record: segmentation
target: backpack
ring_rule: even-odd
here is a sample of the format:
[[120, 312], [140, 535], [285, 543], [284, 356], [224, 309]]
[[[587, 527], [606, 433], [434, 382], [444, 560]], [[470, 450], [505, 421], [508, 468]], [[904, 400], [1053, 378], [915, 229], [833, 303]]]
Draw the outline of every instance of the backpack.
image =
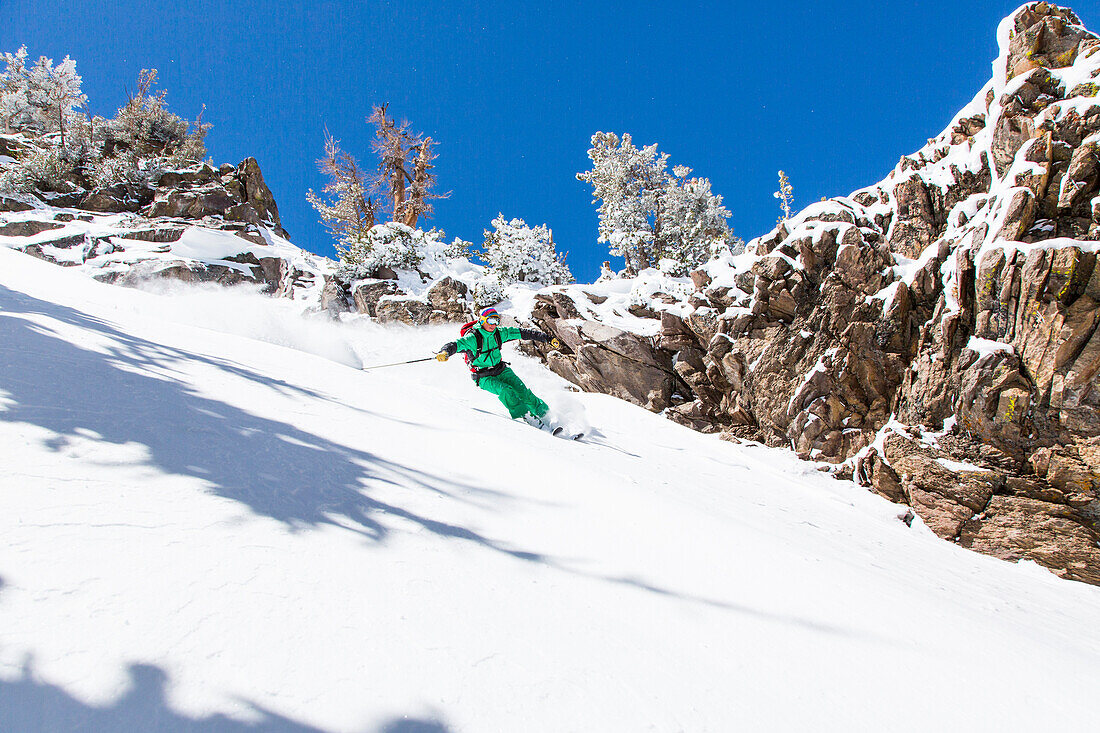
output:
[[[464, 351], [462, 353], [464, 359], [476, 381], [479, 369], [473, 366], [472, 362], [485, 351], [483, 334], [476, 328], [480, 320], [475, 320], [465, 323], [460, 330], [460, 337], [468, 335], [473, 330], [477, 345], [477, 350], [474, 354]], [[495, 340], [497, 349], [502, 348], [502, 339], [498, 330], [493, 333]]]

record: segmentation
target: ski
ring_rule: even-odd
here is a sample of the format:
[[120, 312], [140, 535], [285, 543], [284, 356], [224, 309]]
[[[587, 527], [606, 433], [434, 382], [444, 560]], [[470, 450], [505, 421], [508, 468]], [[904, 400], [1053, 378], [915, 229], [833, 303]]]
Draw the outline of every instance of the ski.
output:
[[552, 434], [556, 437], [576, 441], [581, 440], [584, 436], [584, 432], [576, 433], [566, 433], [563, 427], [559, 427], [555, 428]]

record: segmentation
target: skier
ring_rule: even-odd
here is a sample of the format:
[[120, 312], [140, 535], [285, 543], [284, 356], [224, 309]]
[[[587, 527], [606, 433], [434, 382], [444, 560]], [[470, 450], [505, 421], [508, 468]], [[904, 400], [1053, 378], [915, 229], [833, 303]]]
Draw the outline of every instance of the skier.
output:
[[500, 326], [501, 317], [494, 308], [486, 308], [481, 312], [476, 326], [456, 341], [445, 344], [436, 356], [437, 361], [443, 362], [460, 351], [467, 353], [473, 379], [479, 387], [496, 395], [504, 405], [513, 419], [522, 417], [530, 424], [543, 430], [554, 431], [555, 427], [548, 418], [549, 406], [533, 393], [529, 389], [501, 358], [501, 347], [504, 342], [525, 339], [548, 343], [554, 348], [561, 348], [558, 340], [540, 332], [524, 329]]

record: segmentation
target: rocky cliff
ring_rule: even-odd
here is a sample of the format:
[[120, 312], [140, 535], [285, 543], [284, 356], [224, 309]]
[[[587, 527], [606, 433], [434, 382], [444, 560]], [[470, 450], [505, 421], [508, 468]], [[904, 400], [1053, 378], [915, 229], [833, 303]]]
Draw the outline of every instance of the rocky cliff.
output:
[[[291, 245], [281, 224], [276, 204], [254, 157], [235, 166], [198, 164], [185, 169], [161, 171], [146, 183], [125, 183], [86, 191], [73, 181], [28, 193], [0, 192], [0, 244], [61, 265], [81, 268], [99, 280], [127, 285], [158, 278], [225, 284], [254, 283], [273, 294], [294, 298], [320, 289], [333, 264]], [[16, 134], [0, 136], [0, 163], [13, 164], [34, 151], [34, 142]]]
[[643, 325], [598, 323], [591, 307], [611, 296], [597, 288], [561, 288], [539, 296], [531, 317], [567, 345], [562, 351], [541, 353], [554, 370], [583, 388], [618, 395], [694, 428], [785, 446], [910, 508], [946, 540], [1006, 559], [1032, 559], [1069, 578], [1100, 584], [1100, 269], [1096, 263], [1100, 242], [1100, 42], [1070, 10], [1041, 2], [1025, 5], [1000, 25], [994, 77], [943, 131], [872, 187], [813, 205], [750, 244], [743, 255], [712, 262], [692, 275], [693, 293], [653, 292], [624, 304], [621, 315]]

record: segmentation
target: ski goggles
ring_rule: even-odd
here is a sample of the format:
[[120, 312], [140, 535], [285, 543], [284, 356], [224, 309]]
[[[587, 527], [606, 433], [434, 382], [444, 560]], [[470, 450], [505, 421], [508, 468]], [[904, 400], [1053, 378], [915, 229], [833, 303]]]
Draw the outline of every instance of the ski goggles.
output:
[[496, 315], [492, 315], [482, 319], [483, 323], [487, 325], [499, 325], [500, 321], [500, 316]]

